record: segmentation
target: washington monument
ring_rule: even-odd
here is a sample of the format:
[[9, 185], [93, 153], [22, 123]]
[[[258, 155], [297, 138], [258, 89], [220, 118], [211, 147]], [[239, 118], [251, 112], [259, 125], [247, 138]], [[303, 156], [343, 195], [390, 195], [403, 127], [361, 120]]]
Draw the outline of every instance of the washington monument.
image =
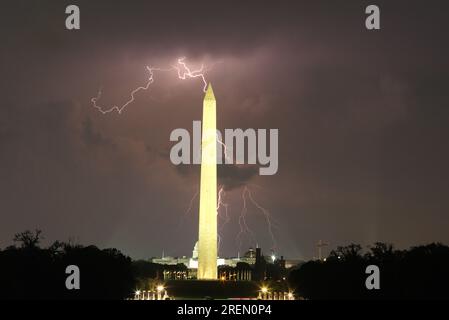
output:
[[197, 278], [201, 280], [217, 280], [217, 143], [216, 120], [216, 101], [211, 84], [209, 84], [203, 102], [202, 138], [201, 143], [201, 166], [200, 189], [199, 218], [198, 258], [198, 271]]

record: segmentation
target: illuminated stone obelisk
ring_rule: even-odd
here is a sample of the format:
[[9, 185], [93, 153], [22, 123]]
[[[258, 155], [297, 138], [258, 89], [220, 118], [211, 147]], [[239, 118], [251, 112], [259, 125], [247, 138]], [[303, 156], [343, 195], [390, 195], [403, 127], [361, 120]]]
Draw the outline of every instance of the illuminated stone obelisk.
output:
[[204, 98], [203, 105], [202, 135], [201, 150], [201, 166], [200, 189], [199, 220], [198, 259], [198, 271], [197, 278], [201, 280], [213, 280], [217, 279], [217, 143], [216, 120], [216, 100], [210, 83]]

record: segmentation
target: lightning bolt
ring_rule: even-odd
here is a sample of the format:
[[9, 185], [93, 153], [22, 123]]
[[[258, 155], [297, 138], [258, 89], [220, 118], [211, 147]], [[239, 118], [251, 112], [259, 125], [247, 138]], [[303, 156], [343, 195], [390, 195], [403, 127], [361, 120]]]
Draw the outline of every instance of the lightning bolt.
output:
[[[225, 225], [229, 223], [230, 219], [229, 213], [228, 212], [228, 208], [229, 204], [225, 202], [224, 201], [223, 199], [226, 194], [226, 193], [223, 186], [220, 186], [218, 194], [217, 207], [217, 216], [223, 220], [223, 224], [220, 224], [220, 225], [217, 231], [218, 235], [218, 250], [220, 250], [221, 241], [222, 237], [221, 237], [220, 233], [223, 229]], [[224, 208], [224, 216], [223, 218], [220, 214], [221, 208]]]
[[[225, 225], [230, 221], [230, 217], [228, 212], [228, 208], [229, 204], [224, 202], [223, 199], [226, 194], [226, 193], [224, 190], [223, 186], [221, 186], [218, 193], [217, 210], [217, 215], [224, 220], [224, 224], [222, 225], [221, 226], [220, 230], [222, 230], [224, 226]], [[222, 206], [225, 210], [224, 211], [224, 217], [221, 217], [220, 214], [220, 208], [222, 208]]]
[[247, 191], [246, 186], [243, 190], [242, 195], [242, 203], [243, 203], [239, 218], [238, 219], [240, 230], [236, 237], [236, 241], [238, 246], [238, 251], [240, 252], [241, 251], [242, 241], [242, 237], [243, 235], [248, 234], [253, 243], [257, 242], [253, 231], [248, 227], [246, 216], [248, 211], [247, 204], [247, 199], [246, 195]]
[[[259, 204], [254, 198], [253, 193], [247, 184], [243, 189], [241, 194], [243, 204], [238, 221], [239, 226], [240, 230], [236, 237], [236, 241], [238, 246], [238, 250], [240, 251], [242, 244], [242, 237], [247, 233], [253, 242], [257, 242], [254, 232], [249, 228], [247, 221], [248, 206], [247, 205], [248, 200], [261, 212], [264, 217], [267, 224], [267, 228], [271, 238], [272, 244], [272, 251], [277, 247], [277, 242], [273, 232], [273, 228], [279, 228], [278, 224], [271, 215], [269, 211]], [[226, 159], [231, 163], [233, 159], [229, 156], [227, 152], [227, 148], [226, 144], [221, 141], [217, 135], [217, 142], [223, 146], [224, 154]], [[220, 206], [222, 187], [219, 193], [219, 204], [217, 210]], [[228, 214], [227, 211], [227, 206], [226, 209], [226, 214]], [[260, 188], [257, 184], [255, 186]]]
[[[217, 139], [218, 145], [219, 143], [222, 147], [223, 145], [223, 150], [226, 161], [227, 159], [230, 164], [231, 162], [232, 164], [233, 160], [228, 154], [228, 152], [226, 144], [221, 140], [220, 139], [218, 135], [217, 134]], [[222, 163], [226, 163], [224, 162], [222, 161]]]
[[185, 62], [184, 62], [186, 58], [182, 57], [177, 60], [178, 64], [182, 66], [184, 70], [185, 71], [181, 71], [181, 69], [177, 65], [171, 67], [177, 70], [178, 76], [179, 79], [184, 80], [188, 78], [195, 78], [200, 77], [202, 80], [204, 85], [203, 87], [203, 91], [206, 92], [207, 88], [207, 82], [205, 78], [204, 72], [205, 72], [203, 63], [200, 69], [192, 71], [186, 64]]
[[101, 87], [98, 92], [96, 97], [91, 98], [91, 100], [93, 107], [103, 114], [107, 114], [116, 111], [119, 115], [124, 111], [127, 106], [134, 102], [136, 98], [136, 94], [142, 91], [147, 91], [154, 82], [155, 71], [161, 72], [165, 72], [176, 71], [177, 77], [182, 80], [197, 78], [201, 79], [204, 85], [203, 87], [203, 91], [206, 92], [207, 86], [207, 81], [205, 77], [206, 72], [212, 67], [206, 68], [203, 63], [200, 68], [196, 70], [192, 70], [185, 61], [187, 57], [182, 57], [177, 59], [177, 65], [172, 65], [171, 68], [158, 68], [154, 67], [146, 66], [146, 70], [148, 71], [149, 75], [147, 81], [143, 85], [136, 88], [131, 91], [128, 100], [124, 104], [120, 105], [114, 105], [111, 107], [104, 107], [99, 105], [98, 102], [101, 98], [103, 93], [103, 88]]
[[193, 207], [195, 199], [197, 198], [199, 193], [199, 189], [198, 188], [192, 197], [189, 203], [188, 207], [184, 213], [181, 219], [180, 220], [178, 228], [181, 228], [183, 222], [188, 215], [191, 211]]
[[245, 185], [243, 192], [246, 190], [248, 197], [251, 202], [256, 208], [260, 210], [265, 218], [267, 224], [268, 232], [270, 235], [272, 242], [272, 250], [275, 250], [277, 247], [277, 242], [274, 235], [273, 231], [273, 227], [278, 228], [279, 228], [278, 224], [271, 216], [270, 212], [259, 204], [254, 198], [252, 194], [252, 191], [246, 186]]

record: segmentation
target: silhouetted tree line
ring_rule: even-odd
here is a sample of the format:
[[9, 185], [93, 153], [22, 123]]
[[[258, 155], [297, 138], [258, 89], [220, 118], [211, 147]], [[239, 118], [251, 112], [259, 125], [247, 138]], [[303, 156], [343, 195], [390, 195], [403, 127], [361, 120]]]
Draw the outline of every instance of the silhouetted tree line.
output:
[[[85, 246], [57, 241], [45, 249], [40, 246], [42, 238], [41, 231], [27, 231], [17, 234], [14, 238], [14, 245], [0, 251], [0, 299], [123, 299], [131, 296], [137, 287], [144, 288], [153, 286], [153, 282], [163, 279], [163, 270], [186, 270], [184, 265], [165, 266], [142, 260], [133, 261], [116, 249], [100, 249], [94, 246]], [[414, 299], [449, 298], [449, 247], [437, 243], [412, 248], [408, 250], [395, 250], [391, 244], [377, 243], [364, 254], [360, 245], [354, 244], [333, 250], [325, 261], [310, 261], [291, 271], [288, 280], [290, 286], [295, 289], [296, 295], [309, 299]], [[79, 266], [81, 273], [80, 282], [81, 290], [68, 290], [65, 285], [68, 275], [64, 272], [69, 265]], [[365, 281], [368, 276], [365, 272], [367, 265], [377, 265], [380, 269], [380, 290], [368, 290], [365, 285]]]
[[[106, 249], [102, 250], [94, 246], [83, 246], [71, 243], [55, 242], [47, 248], [41, 248], [39, 245], [42, 238], [40, 230], [34, 232], [26, 231], [16, 235], [14, 239], [15, 245], [0, 251], [0, 299], [124, 299], [134, 291], [135, 279], [133, 273], [131, 259], [116, 249]], [[69, 275], [65, 273], [66, 267], [70, 265], [77, 265], [80, 270], [80, 290], [68, 290], [65, 285], [66, 279]]]
[[[428, 245], [413, 247], [408, 250], [395, 250], [391, 244], [377, 243], [365, 253], [362, 252], [362, 246], [355, 244], [338, 248], [330, 253], [326, 261], [309, 261], [297, 269], [290, 272], [289, 283], [295, 290], [296, 294], [307, 299], [449, 299], [449, 247], [438, 243], [433, 243]], [[380, 290], [368, 290], [365, 285], [366, 278], [370, 275], [365, 272], [367, 265], [377, 265], [380, 270]]]
[[[100, 249], [95, 246], [84, 246], [77, 244], [56, 241], [47, 248], [41, 248], [40, 243], [43, 238], [40, 230], [17, 233], [14, 238], [14, 245], [0, 251], [0, 299], [124, 299], [133, 296], [136, 288], [145, 289], [151, 288], [162, 280], [164, 271], [184, 271], [188, 269], [184, 264], [172, 265], [163, 265], [141, 260], [133, 261], [116, 249]], [[68, 265], [76, 265], [80, 270], [80, 290], [67, 290], [66, 285], [66, 280], [69, 275], [65, 273]]]

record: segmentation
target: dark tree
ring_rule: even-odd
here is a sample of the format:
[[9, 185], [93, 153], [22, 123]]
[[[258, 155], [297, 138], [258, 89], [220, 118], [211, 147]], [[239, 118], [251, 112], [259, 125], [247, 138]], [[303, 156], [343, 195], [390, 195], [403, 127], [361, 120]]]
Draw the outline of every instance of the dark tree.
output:
[[[395, 250], [391, 244], [376, 243], [365, 255], [361, 255], [362, 247], [354, 244], [344, 247], [340, 247], [333, 251], [326, 261], [310, 261], [304, 264], [298, 269], [291, 272], [289, 276], [289, 283], [296, 291], [298, 295], [308, 299], [436, 299], [449, 299], [449, 293], [447, 289], [449, 285], [449, 247], [439, 244], [431, 244], [424, 246], [415, 247], [405, 251]], [[368, 290], [365, 286], [366, 275], [365, 270], [368, 265], [377, 265], [380, 270], [380, 290]]]
[[[12, 246], [0, 252], [0, 299], [123, 299], [131, 295], [135, 285], [135, 280], [131, 265], [131, 259], [125, 256], [115, 249], [107, 249], [101, 250], [94, 246], [85, 247], [57, 241], [47, 248], [40, 248], [39, 243], [42, 238], [40, 230], [34, 232], [26, 231], [15, 235], [14, 241], [20, 243], [19, 247]], [[65, 285], [67, 275], [65, 271], [68, 265], [77, 265], [80, 270], [80, 290], [68, 290]]]
[[31, 249], [37, 248], [42, 239], [41, 235], [43, 231], [36, 229], [34, 232], [27, 230], [23, 232], [15, 234], [13, 241], [16, 242], [20, 243], [22, 248], [26, 248]]

